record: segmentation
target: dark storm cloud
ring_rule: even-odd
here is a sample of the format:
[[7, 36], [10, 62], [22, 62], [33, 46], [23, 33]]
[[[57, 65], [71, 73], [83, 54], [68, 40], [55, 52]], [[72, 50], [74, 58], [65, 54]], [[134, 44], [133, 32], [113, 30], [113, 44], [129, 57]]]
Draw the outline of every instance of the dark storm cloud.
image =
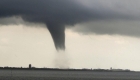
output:
[[[31, 22], [45, 23], [47, 26], [50, 32], [55, 43], [56, 50], [57, 49], [65, 49], [65, 37], [64, 30], [65, 30], [64, 26], [67, 25], [72, 25], [78, 22], [85, 21], [89, 20], [92, 14], [88, 12], [90, 11], [86, 9], [74, 1], [68, 0], [27, 0], [29, 1], [23, 0], [0, 0], [0, 17], [2, 18], [16, 16], [21, 16], [23, 20]], [[11, 19], [10, 21], [7, 23], [11, 23]]]
[[78, 22], [85, 21], [89, 20], [89, 17], [93, 16], [93, 12], [92, 14], [91, 11], [81, 5], [79, 5], [76, 1], [72, 0], [31, 0], [27, 1], [23, 0], [1, 0], [0, 3], [0, 17], [4, 17], [17, 16], [21, 16], [24, 20], [34, 22], [41, 22], [45, 23], [50, 22], [58, 23], [66, 25], [67, 24], [74, 24]]
[[[132, 16], [129, 16], [132, 14], [128, 14], [122, 11], [116, 11], [108, 6], [109, 5], [105, 5], [109, 7], [107, 7], [103, 6], [101, 2], [103, 2], [103, 0], [87, 0], [87, 2], [89, 3], [85, 4], [85, 0], [0, 0], [0, 18], [6, 18], [10, 17], [19, 16], [25, 21], [36, 23], [42, 23], [46, 24], [47, 27], [51, 34], [55, 44], [55, 46], [57, 50], [61, 49], [64, 50], [65, 48], [65, 33], [64, 33], [66, 25], [74, 25], [78, 23], [86, 22], [91, 21], [101, 20], [120, 19], [132, 19], [136, 17]], [[10, 20], [5, 20], [7, 21], [7, 24], [12, 22], [8, 22]], [[109, 0], [105, 0], [109, 2], [111, 1]], [[91, 31], [87, 29], [86, 31]], [[89, 29], [91, 28], [87, 27], [85, 28], [89, 28]], [[1, 21], [0, 23], [2, 23]]]
[[[92, 1], [98, 1], [96, 2], [98, 4], [95, 6], [89, 6], [92, 8], [98, 7], [98, 10], [102, 10], [102, 15], [106, 14], [107, 11], [107, 14], [112, 15], [110, 16], [103, 17], [99, 19], [96, 19], [87, 23], [84, 23], [75, 25], [74, 30], [82, 33], [83, 34], [97, 34], [102, 35], [106, 34], [111, 35], [119, 35], [135, 37], [140, 37], [140, 9], [139, 11], [140, 5], [139, 6], [140, 2], [139, 0], [133, 0], [135, 1], [129, 0], [97, 0], [99, 1], [95, 0]], [[89, 5], [89, 4], [90, 3], [86, 4]]]

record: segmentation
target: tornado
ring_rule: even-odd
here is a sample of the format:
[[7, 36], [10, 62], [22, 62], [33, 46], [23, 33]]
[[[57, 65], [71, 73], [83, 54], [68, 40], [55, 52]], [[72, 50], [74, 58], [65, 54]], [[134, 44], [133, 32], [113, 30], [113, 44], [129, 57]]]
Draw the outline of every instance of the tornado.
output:
[[[117, 5], [119, 5], [124, 8], [120, 10], [118, 6], [116, 6], [116, 1], [114, 0], [106, 0], [108, 1], [96, 0], [0, 0], [0, 24], [6, 25], [13, 24], [17, 25], [18, 24], [23, 24], [27, 25], [29, 23], [34, 23], [45, 24], [50, 32], [51, 35], [54, 42], [54, 43], [56, 50], [65, 50], [65, 28], [72, 27], [73, 25], [73, 28], [76, 24], [80, 24], [83, 26], [79, 26], [78, 30], [74, 30], [74, 31], [81, 32], [84, 34], [93, 34], [91, 33], [98, 34], [116, 34], [134, 36], [140, 36], [140, 32], [137, 26], [134, 28], [134, 26], [131, 27], [125, 26], [124, 25], [119, 27], [119, 26], [116, 27], [112, 26], [116, 23], [118, 26], [117, 22], [116, 21], [126, 21], [134, 22], [134, 23], [140, 20], [139, 12], [136, 11], [140, 8], [139, 4], [132, 4], [130, 4], [134, 6], [128, 6], [125, 1], [118, 0], [119, 3]], [[108, 27], [109, 23], [106, 27], [105, 24], [108, 20], [108, 23], [113, 22], [110, 27], [109, 25]], [[87, 22], [92, 22], [95, 24], [90, 24]], [[112, 5], [111, 5], [106, 2], [112, 3]], [[87, 25], [84, 27], [85, 22]], [[21, 20], [22, 18], [21, 23], [20, 22], [20, 18]], [[103, 22], [101, 23], [96, 23], [98, 22]], [[135, 2], [139, 3], [139, 1]], [[134, 29], [136, 29], [136, 30], [132, 30]], [[136, 6], [138, 7], [133, 7]]]
[[65, 50], [65, 26], [61, 24], [57, 23], [46, 23], [46, 25], [51, 35], [54, 42], [55, 47], [57, 51], [61, 50]]

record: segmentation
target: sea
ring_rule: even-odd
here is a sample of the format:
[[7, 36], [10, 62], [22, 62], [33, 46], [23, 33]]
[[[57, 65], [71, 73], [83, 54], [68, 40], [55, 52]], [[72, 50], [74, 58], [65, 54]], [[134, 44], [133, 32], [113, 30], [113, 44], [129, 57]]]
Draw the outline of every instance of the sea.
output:
[[0, 80], [140, 80], [140, 72], [103, 72], [87, 71], [61, 71], [55, 70], [57, 71], [53, 70], [0, 70]]

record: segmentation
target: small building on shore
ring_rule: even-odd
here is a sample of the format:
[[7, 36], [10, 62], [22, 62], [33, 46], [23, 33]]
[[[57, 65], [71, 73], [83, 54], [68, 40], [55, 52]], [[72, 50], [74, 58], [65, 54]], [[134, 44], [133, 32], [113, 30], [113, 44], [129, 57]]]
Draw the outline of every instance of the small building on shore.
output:
[[32, 67], [30, 63], [29, 65], [29, 69], [33, 68]]

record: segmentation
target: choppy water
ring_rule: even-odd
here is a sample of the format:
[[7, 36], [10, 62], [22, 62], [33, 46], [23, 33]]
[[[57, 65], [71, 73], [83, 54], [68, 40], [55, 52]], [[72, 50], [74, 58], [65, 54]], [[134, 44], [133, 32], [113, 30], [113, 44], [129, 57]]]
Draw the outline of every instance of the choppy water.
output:
[[49, 71], [37, 70], [39, 71], [35, 70], [11, 70], [13, 71], [9, 70], [0, 70], [0, 80], [140, 80], [140, 73], [132, 72], [99, 72], [83, 71]]

